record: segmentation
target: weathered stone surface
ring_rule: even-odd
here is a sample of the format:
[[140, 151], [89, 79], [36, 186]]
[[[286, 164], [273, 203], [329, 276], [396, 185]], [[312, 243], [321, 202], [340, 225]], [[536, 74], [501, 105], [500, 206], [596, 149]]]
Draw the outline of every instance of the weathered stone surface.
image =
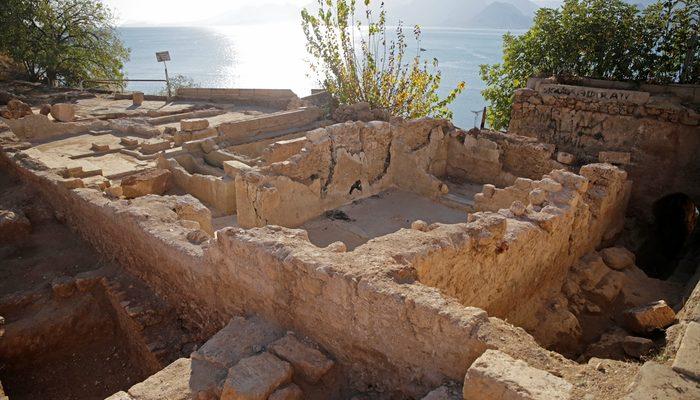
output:
[[127, 177], [122, 180], [121, 184], [123, 195], [127, 198], [134, 198], [152, 194], [162, 195], [169, 189], [171, 172], [169, 170], [159, 169], [150, 169]]
[[51, 282], [51, 286], [54, 296], [62, 298], [66, 298], [71, 297], [75, 293], [76, 289], [75, 280], [67, 276], [63, 276], [55, 279]]
[[2, 110], [0, 110], [0, 117], [12, 120], [22, 118], [28, 115], [32, 115], [33, 111], [29, 105], [17, 99], [13, 99], [8, 102], [6, 107]]
[[222, 381], [226, 373], [225, 369], [218, 369], [206, 363], [197, 363], [190, 359], [182, 358], [177, 360], [144, 381], [133, 386], [128, 390], [128, 394], [135, 400], [189, 400], [214, 394], [218, 393]]
[[626, 336], [622, 341], [622, 347], [625, 353], [630, 356], [639, 359], [649, 354], [654, 348], [654, 344], [652, 340], [645, 338], [630, 336]]
[[233, 317], [227, 326], [225, 327], [216, 334], [199, 349], [191, 355], [192, 358], [206, 361], [225, 368], [229, 368], [237, 363], [242, 359], [253, 355], [262, 347], [268, 344], [280, 336], [277, 329], [268, 323], [257, 318], [253, 317], [247, 319], [242, 317]]
[[665, 328], [673, 324], [675, 320], [675, 312], [667, 305], [665, 301], [661, 300], [656, 302], [627, 310], [622, 314], [623, 326], [629, 331], [640, 334], [647, 334], [659, 329]]
[[673, 371], [670, 367], [653, 362], [646, 362], [640, 369], [632, 386], [632, 391], [623, 400], [697, 400], [700, 396], [700, 383], [687, 378]]
[[462, 400], [463, 398], [462, 394], [458, 388], [456, 387], [441, 386], [433, 390], [426, 395], [422, 400]]
[[601, 151], [598, 157], [600, 162], [613, 164], [618, 165], [626, 165], [630, 164], [631, 160], [631, 153], [627, 152]]
[[635, 261], [635, 255], [624, 247], [612, 247], [602, 250], [600, 253], [606, 265], [611, 268], [617, 270], [623, 270], [633, 265]]
[[690, 322], [687, 327], [673, 363], [672, 368], [677, 372], [700, 381], [700, 323], [694, 322]]
[[0, 210], [0, 244], [9, 243], [14, 243], [22, 241], [31, 233], [31, 223], [21, 211], [4, 210]]
[[119, 391], [119, 392], [113, 394], [105, 399], [106, 400], [133, 400], [133, 397], [132, 397], [127, 393], [123, 391]]
[[96, 152], [105, 152], [110, 150], [110, 148], [108, 144], [93, 143], [91, 146], [91, 150], [95, 151]]
[[292, 383], [282, 388], [278, 389], [269, 396], [267, 400], [299, 400], [303, 399], [304, 395], [301, 389], [297, 385]]
[[477, 359], [468, 370], [464, 382], [463, 395], [465, 400], [561, 400], [568, 400], [573, 386], [563, 379], [541, 370], [531, 367], [523, 361], [515, 359], [499, 351], [493, 350], [488, 350]]
[[563, 164], [570, 165], [574, 163], [575, 161], [575, 157], [573, 154], [565, 152], [558, 152], [556, 156], [557, 157], [557, 161]]
[[184, 119], [180, 121], [180, 126], [182, 131], [192, 132], [201, 130], [206, 129], [209, 125], [209, 121], [205, 119], [201, 118], [195, 119]]
[[291, 365], [269, 353], [266, 352], [261, 354], [243, 359], [235, 365], [229, 369], [228, 375], [224, 383], [221, 400], [265, 400], [280, 386], [291, 381], [293, 371]]
[[189, 241], [194, 244], [200, 244], [210, 239], [210, 236], [204, 231], [200, 229], [196, 229], [188, 233], [186, 237], [187, 237], [188, 241]]
[[63, 122], [73, 122], [75, 119], [75, 107], [73, 104], [65, 103], [60, 103], [52, 105], [51, 110], [51, 115], [56, 121]]
[[146, 140], [141, 143], [140, 152], [147, 155], [150, 154], [154, 154], [171, 148], [171, 142], [163, 139], [152, 138]]
[[316, 382], [324, 376], [335, 363], [318, 350], [302, 343], [298, 339], [292, 335], [286, 335], [286, 336], [271, 344], [268, 350], [281, 358], [291, 363], [295, 370], [308, 381], [312, 383]]
[[135, 106], [141, 106], [145, 99], [144, 93], [142, 92], [133, 92], [132, 97], [132, 104]]

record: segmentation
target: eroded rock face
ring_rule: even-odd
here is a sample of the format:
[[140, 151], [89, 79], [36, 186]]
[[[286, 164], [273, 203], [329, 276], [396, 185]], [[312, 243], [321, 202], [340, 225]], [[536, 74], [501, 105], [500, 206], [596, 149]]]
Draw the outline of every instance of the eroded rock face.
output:
[[75, 121], [75, 107], [73, 104], [63, 103], [58, 103], [51, 106], [51, 115], [56, 121], [63, 122], [71, 122]]
[[388, 111], [381, 109], [371, 109], [369, 103], [364, 102], [360, 102], [352, 105], [340, 105], [333, 111], [332, 116], [333, 119], [338, 122], [357, 121], [362, 121], [366, 122], [373, 121], [389, 121], [390, 115]]
[[123, 196], [127, 198], [134, 198], [152, 194], [162, 195], [169, 189], [171, 172], [169, 170], [161, 169], [152, 169], [135, 174], [125, 178], [122, 180], [121, 184]]

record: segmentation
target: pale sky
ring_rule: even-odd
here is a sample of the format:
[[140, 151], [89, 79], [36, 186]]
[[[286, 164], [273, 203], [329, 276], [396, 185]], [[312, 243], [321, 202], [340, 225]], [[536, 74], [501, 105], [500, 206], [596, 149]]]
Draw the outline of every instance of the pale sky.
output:
[[312, 0], [172, 0], [101, 0], [115, 12], [119, 24], [138, 24], [159, 25], [166, 24], [170, 25], [177, 24], [184, 24], [216, 18], [228, 13], [234, 14], [245, 13], [251, 13], [258, 8], [265, 9], [269, 12], [279, 12], [281, 8], [288, 9], [295, 8], [299, 10], [308, 3]]

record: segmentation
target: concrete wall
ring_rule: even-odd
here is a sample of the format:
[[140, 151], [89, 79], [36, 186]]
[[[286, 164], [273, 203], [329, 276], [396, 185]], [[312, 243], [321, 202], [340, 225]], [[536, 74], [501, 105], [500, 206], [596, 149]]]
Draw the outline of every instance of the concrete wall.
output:
[[[630, 179], [635, 182], [631, 200], [632, 211], [643, 217], [648, 216], [652, 202], [665, 195], [676, 192], [684, 192], [700, 202], [700, 158], [696, 156], [700, 150], [700, 114], [691, 107], [683, 105], [683, 100], [672, 95], [620, 89], [603, 89], [541, 82], [531, 85], [537, 89], [523, 89], [516, 92], [508, 133], [535, 137], [545, 142], [555, 144], [559, 150], [574, 154], [584, 162], [597, 161], [600, 151], [631, 152], [631, 164], [622, 166], [630, 173]], [[691, 89], [696, 94], [697, 86], [681, 88], [687, 98]], [[667, 91], [674, 92], [678, 87], [672, 86]], [[653, 89], [662, 92], [661, 88]]]

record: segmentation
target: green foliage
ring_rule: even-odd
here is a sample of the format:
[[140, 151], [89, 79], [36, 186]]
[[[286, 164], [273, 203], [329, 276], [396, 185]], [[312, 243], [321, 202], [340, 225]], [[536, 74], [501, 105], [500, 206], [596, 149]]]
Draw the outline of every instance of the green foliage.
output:
[[121, 79], [123, 63], [129, 56], [129, 50], [125, 48], [117, 36], [113, 24], [113, 18], [110, 10], [99, 1], [91, 0], [2, 0], [0, 7], [0, 51], [7, 54], [16, 61], [23, 64], [30, 79], [51, 84], [77, 85], [84, 79]]
[[519, 36], [504, 34], [503, 59], [499, 64], [481, 66], [481, 76], [488, 87], [481, 92], [490, 104], [487, 117], [490, 127], [501, 129], [508, 126], [514, 91], [525, 86], [528, 78], [535, 76], [567, 76], [629, 81], [661, 83], [700, 83], [700, 46], [698, 42], [698, 21], [700, 17], [700, 2], [696, 0], [663, 0], [649, 6], [643, 11], [620, 0], [566, 0], [560, 9], [541, 8], [537, 11], [531, 29]]
[[436, 59], [429, 63], [420, 59], [420, 29], [417, 25], [412, 32], [416, 42], [416, 55], [411, 59], [407, 59], [406, 50], [408, 46], [405, 32], [401, 24], [397, 27], [395, 39], [388, 39], [385, 6], [381, 3], [376, 20], [370, 6], [370, 0], [364, 0], [364, 10], [365, 20], [356, 19], [356, 0], [318, 0], [318, 10], [315, 15], [305, 8], [302, 12], [302, 26], [307, 39], [307, 50], [313, 58], [310, 63], [311, 71], [320, 77], [320, 83], [338, 104], [369, 103], [372, 108], [384, 108], [393, 115], [409, 118], [416, 118], [425, 116], [452, 117], [447, 107], [465, 87], [463, 81], [443, 99], [437, 93], [441, 80], [441, 73], [437, 71], [438, 63]]
[[[179, 74], [169, 79], [169, 81], [172, 94], [177, 93], [178, 88], [196, 88], [201, 86], [195, 83], [193, 79], [189, 77], [184, 75]], [[168, 94], [167, 85], [161, 89], [157, 94], [164, 96]]]

